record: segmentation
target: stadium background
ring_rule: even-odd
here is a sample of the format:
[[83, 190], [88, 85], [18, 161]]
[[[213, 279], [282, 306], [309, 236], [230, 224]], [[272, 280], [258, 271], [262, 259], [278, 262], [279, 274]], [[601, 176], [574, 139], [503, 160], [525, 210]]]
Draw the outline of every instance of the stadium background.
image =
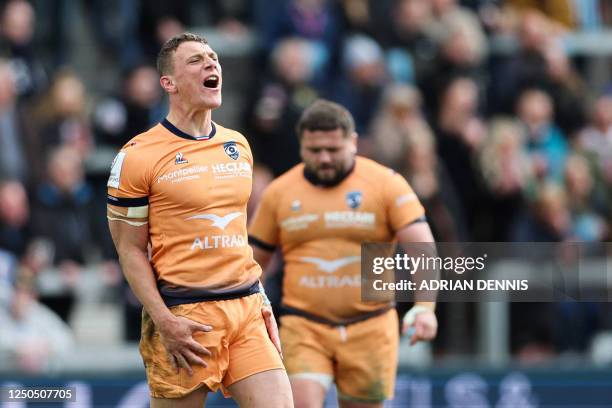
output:
[[[111, 159], [122, 144], [164, 117], [166, 107], [154, 67], [155, 54], [164, 40], [185, 29], [203, 34], [219, 54], [224, 71], [223, 107], [214, 113], [214, 120], [243, 132], [251, 142], [256, 160], [253, 206], [265, 184], [299, 160], [293, 128], [300, 111], [319, 95], [345, 104], [356, 118], [360, 153], [374, 158], [405, 175], [426, 207], [437, 241], [609, 242], [612, 210], [612, 86], [610, 75], [612, 4], [611, 0], [225, 0], [82, 0], [0, 1], [0, 363], [0, 384], [71, 384], [78, 387], [78, 406], [144, 406], [143, 372], [137, 349], [139, 306], [122, 279], [105, 223], [105, 183]], [[612, 405], [612, 316], [609, 303], [573, 302], [514, 304], [447, 303], [439, 306], [440, 332], [434, 344], [401, 349], [397, 400], [388, 406], [518, 407]], [[210, 405], [230, 403], [215, 398]]]

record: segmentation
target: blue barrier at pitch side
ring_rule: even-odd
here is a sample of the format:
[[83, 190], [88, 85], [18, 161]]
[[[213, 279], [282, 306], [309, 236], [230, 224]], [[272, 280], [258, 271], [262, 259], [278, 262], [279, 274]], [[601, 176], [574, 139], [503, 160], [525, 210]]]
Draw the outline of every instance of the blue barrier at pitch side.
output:
[[[402, 371], [398, 376], [395, 400], [387, 402], [386, 407], [419, 408], [437, 407], [504, 408], [568, 407], [612, 406], [612, 370], [549, 370], [536, 371], [442, 371], [436, 370], [413, 372]], [[11, 378], [5, 374], [0, 377], [0, 387], [14, 386], [53, 386], [76, 387], [76, 403], [54, 404], [44, 404], [45, 407], [110, 407], [131, 408], [148, 407], [148, 391], [143, 377], [122, 375], [98, 377], [91, 376], [56, 378], [20, 377]], [[208, 397], [207, 407], [232, 407], [236, 406], [230, 399], [224, 399], [219, 393]], [[40, 406], [44, 405], [23, 402], [10, 404], [0, 402], [0, 408]], [[335, 407], [335, 391], [330, 391], [326, 407]]]

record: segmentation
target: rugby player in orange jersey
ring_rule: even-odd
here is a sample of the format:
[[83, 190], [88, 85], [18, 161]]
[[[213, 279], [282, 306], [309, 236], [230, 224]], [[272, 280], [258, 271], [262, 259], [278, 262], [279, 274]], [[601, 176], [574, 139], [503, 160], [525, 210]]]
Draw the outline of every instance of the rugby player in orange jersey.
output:
[[[144, 307], [140, 348], [151, 394], [151, 407], [203, 407], [208, 392], [221, 388], [226, 396], [230, 395], [243, 407], [293, 407], [290, 385], [281, 358], [276, 325], [259, 282], [261, 271], [248, 244], [246, 224], [246, 205], [251, 191], [253, 159], [247, 140], [239, 133], [223, 127], [211, 120], [211, 111], [221, 105], [221, 69], [217, 55], [202, 37], [186, 33], [171, 39], [163, 45], [157, 60], [161, 85], [169, 97], [169, 114], [161, 123], [128, 141], [114, 160], [108, 183], [108, 218], [111, 232], [126, 279]], [[146, 256], [149, 241], [152, 249], [150, 259]]]
[[[249, 228], [249, 238], [256, 260], [264, 269], [277, 246], [281, 248], [285, 264], [282, 305], [285, 313], [281, 318], [281, 341], [296, 407], [322, 408], [328, 386], [335, 381], [341, 407], [381, 407], [384, 401], [393, 395], [399, 339], [397, 315], [392, 303], [364, 303], [360, 297], [360, 247], [362, 242], [433, 242], [433, 237], [424, 216], [424, 209], [408, 184], [399, 174], [371, 160], [356, 156], [356, 136], [352, 117], [346, 109], [335, 103], [319, 100], [304, 111], [297, 126], [303, 162], [273, 181], [266, 190]], [[433, 302], [417, 302], [407, 314], [404, 330], [412, 327], [411, 342], [433, 339], [438, 331]]]

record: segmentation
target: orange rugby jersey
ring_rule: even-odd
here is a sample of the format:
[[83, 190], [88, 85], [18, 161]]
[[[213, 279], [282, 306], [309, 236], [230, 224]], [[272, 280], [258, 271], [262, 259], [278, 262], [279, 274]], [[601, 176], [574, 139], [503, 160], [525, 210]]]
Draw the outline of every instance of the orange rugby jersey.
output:
[[165, 120], [148, 131], [135, 137], [122, 148], [113, 163], [108, 183], [107, 218], [137, 225], [148, 225], [152, 250], [151, 263], [157, 279], [160, 292], [166, 303], [171, 305], [221, 297], [226, 298], [256, 290], [261, 269], [254, 259], [248, 242], [246, 224], [246, 206], [252, 188], [252, 155], [247, 140], [239, 133], [214, 124], [210, 135], [195, 138], [179, 130]]
[[304, 165], [300, 164], [275, 180], [265, 192], [249, 229], [249, 236], [253, 244], [268, 249], [278, 246], [282, 249], [285, 265], [283, 288], [283, 304], [332, 321], [339, 322], [380, 309], [387, 304], [360, 302], [360, 246], [362, 242], [393, 242], [397, 230], [424, 217], [424, 209], [405, 179], [394, 171], [366, 158], [356, 157], [355, 166], [349, 175], [337, 185], [332, 187], [315, 186], [304, 177]]

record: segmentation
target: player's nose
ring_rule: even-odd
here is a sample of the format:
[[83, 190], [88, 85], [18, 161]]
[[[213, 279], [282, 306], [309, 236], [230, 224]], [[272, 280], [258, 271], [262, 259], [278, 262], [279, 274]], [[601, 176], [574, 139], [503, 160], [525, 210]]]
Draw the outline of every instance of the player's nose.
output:
[[208, 70], [212, 70], [216, 68], [217, 66], [217, 61], [212, 58], [207, 56], [205, 59], [204, 69], [208, 71]]
[[325, 151], [326, 150], [323, 150], [319, 153], [318, 158], [319, 162], [322, 163], [327, 163], [331, 162], [331, 157], [330, 153]]

